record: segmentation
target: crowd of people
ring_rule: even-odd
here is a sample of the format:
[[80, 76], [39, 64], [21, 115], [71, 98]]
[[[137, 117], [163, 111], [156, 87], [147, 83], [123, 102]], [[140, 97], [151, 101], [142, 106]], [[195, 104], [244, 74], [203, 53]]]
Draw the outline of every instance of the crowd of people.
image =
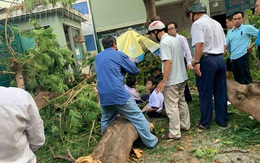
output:
[[[200, 2], [196, 2], [189, 7], [185, 14], [192, 24], [191, 29], [191, 47], [195, 48], [193, 58], [186, 38], [178, 33], [178, 27], [176, 22], [172, 22], [166, 25], [161, 21], [153, 21], [148, 28], [148, 33], [151, 39], [160, 44], [160, 58], [162, 62], [162, 70], [163, 76], [161, 82], [152, 77], [147, 80], [146, 89], [150, 91], [148, 98], [148, 104], [143, 108], [138, 108], [138, 104], [144, 102], [135, 89], [136, 79], [129, 84], [129, 77], [126, 81], [125, 88], [122, 88], [121, 93], [130, 96], [125, 96], [123, 104], [113, 103], [102, 104], [102, 99], [112, 98], [121, 91], [114, 89], [124, 85], [123, 78], [126, 72], [131, 75], [139, 73], [129, 70], [136, 69], [135, 64], [126, 58], [122, 59], [113, 60], [113, 64], [109, 65], [109, 57], [99, 57], [102, 55], [113, 53], [113, 59], [118, 52], [115, 46], [113, 51], [107, 52], [107, 49], [97, 55], [96, 59], [98, 82], [98, 89], [101, 94], [102, 117], [107, 117], [103, 131], [115, 117], [115, 113], [121, 113], [128, 118], [139, 129], [136, 121], [131, 118], [132, 114], [123, 112], [124, 108], [129, 110], [133, 109], [143, 122], [144, 121], [143, 114], [153, 118], [159, 117], [162, 109], [165, 109], [166, 114], [169, 119], [169, 131], [162, 135], [162, 139], [170, 139], [179, 140], [181, 137], [181, 131], [190, 129], [190, 116], [188, 104], [192, 99], [187, 82], [188, 78], [187, 71], [194, 71], [196, 78], [196, 85], [198, 89], [199, 97], [200, 118], [195, 125], [200, 129], [209, 129], [213, 115], [213, 109], [215, 112], [215, 119], [217, 124], [222, 127], [227, 127], [228, 122], [227, 103], [227, 83], [226, 79], [231, 79], [231, 71], [235, 80], [241, 84], [247, 84], [252, 83], [249, 66], [248, 55], [255, 43], [251, 43], [251, 36], [258, 36], [258, 30], [251, 25], [243, 25], [243, 12], [236, 12], [227, 16], [226, 21], [228, 31], [226, 35], [220, 23], [208, 16], [205, 4]], [[158, 139], [152, 135], [148, 132], [137, 131], [141, 136], [147, 134], [152, 140], [152, 144], [147, 144], [147, 140], [143, 140], [144, 144], [150, 148], [154, 148], [158, 142]], [[256, 3], [256, 14], [260, 13], [258, 8], [260, 4], [259, 0]], [[117, 86], [116, 79], [110, 89], [109, 84], [113, 78], [117, 78]], [[126, 107], [127, 101], [133, 101], [131, 106]], [[227, 50], [229, 54], [227, 61], [224, 59]], [[117, 66], [116, 70], [121, 72], [117, 72], [111, 68]], [[148, 125], [143, 125], [144, 128], [148, 129]], [[125, 65], [119, 68], [117, 64]], [[108, 59], [100, 63], [104, 58]], [[113, 46], [108, 46], [108, 50]], [[114, 94], [110, 94], [113, 89]], [[106, 65], [101, 63], [106, 62]], [[109, 114], [113, 115], [107, 116]]]
[[[189, 7], [185, 14], [192, 24], [191, 29], [191, 35], [192, 39], [191, 46], [195, 49], [194, 62], [192, 66], [192, 55], [186, 38], [176, 32], [178, 28], [176, 22], [172, 22], [167, 25], [160, 21], [153, 21], [148, 28], [148, 33], [152, 39], [160, 44], [160, 57], [162, 64], [163, 79], [159, 81], [154, 77], [147, 78], [146, 88], [150, 93], [142, 98], [135, 88], [136, 82], [135, 75], [140, 71], [134, 62], [129, 59], [124, 53], [117, 50], [116, 39], [111, 36], [105, 37], [102, 41], [103, 49], [105, 50], [96, 55], [95, 59], [97, 79], [97, 86], [100, 99], [101, 111], [101, 133], [103, 134], [109, 125], [119, 114], [127, 118], [135, 127], [142, 141], [149, 149], [153, 149], [158, 143], [158, 137], [151, 133], [149, 123], [145, 117], [147, 115], [152, 118], [160, 117], [163, 107], [169, 120], [169, 131], [162, 135], [162, 139], [170, 139], [179, 140], [181, 137], [181, 131], [190, 129], [190, 116], [188, 104], [192, 99], [187, 83], [188, 77], [187, 70], [194, 71], [199, 95], [200, 118], [196, 124], [199, 129], [209, 129], [213, 115], [213, 105], [214, 107], [216, 123], [222, 127], [226, 127], [228, 123], [227, 104], [227, 85], [226, 80], [231, 78], [230, 72], [232, 72], [235, 81], [241, 84], [248, 84], [252, 83], [252, 79], [249, 66], [249, 54], [254, 45], [260, 45], [260, 35], [259, 30], [252, 26], [243, 24], [243, 13], [239, 11], [227, 16], [226, 23], [228, 30], [226, 37], [220, 23], [208, 16], [205, 4], [200, 2], [196, 2]], [[37, 107], [33, 99], [29, 93], [23, 90], [16, 88], [8, 88], [0, 87], [0, 118], [1, 122], [0, 127], [1, 134], [0, 153], [0, 160], [3, 162], [37, 162], [33, 151], [35, 151], [44, 144], [45, 140], [43, 122], [41, 118]], [[256, 0], [255, 13], [260, 16], [260, 0]], [[147, 104], [142, 109], [137, 105], [143, 102], [147, 99]], [[226, 62], [224, 58], [227, 49], [230, 54]], [[257, 37], [256, 43], [251, 43], [251, 36]], [[126, 73], [128, 76], [125, 83]]]

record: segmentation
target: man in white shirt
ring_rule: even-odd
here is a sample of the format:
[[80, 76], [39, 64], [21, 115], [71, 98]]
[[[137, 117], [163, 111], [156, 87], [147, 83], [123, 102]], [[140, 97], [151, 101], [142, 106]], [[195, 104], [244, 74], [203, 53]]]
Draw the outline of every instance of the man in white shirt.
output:
[[177, 140], [181, 138], [181, 129], [186, 130], [190, 130], [190, 117], [189, 110], [186, 100], [185, 102], [184, 92], [185, 86], [188, 79], [187, 73], [183, 59], [183, 56], [179, 41], [175, 38], [165, 33], [165, 25], [160, 21], [154, 21], [149, 25], [148, 30], [150, 35], [153, 40], [157, 40], [160, 44], [160, 57], [162, 61], [163, 80], [157, 85], [156, 89], [156, 93], [163, 92], [164, 98], [165, 110], [167, 115], [169, 119], [169, 133], [164, 134], [162, 137], [164, 139], [172, 139]]
[[[189, 45], [187, 39], [183, 36], [178, 34], [177, 31], [178, 27], [177, 23], [173, 22], [170, 22], [167, 26], [167, 30], [168, 34], [176, 38], [181, 44], [183, 54], [184, 58], [184, 61], [187, 65], [188, 70], [193, 70], [193, 67], [191, 63], [192, 62], [192, 58], [191, 51], [189, 47]], [[184, 92], [185, 96], [185, 100], [188, 102], [192, 101], [192, 97], [189, 90], [188, 84], [186, 84]]]
[[195, 64], [194, 69], [196, 76], [196, 84], [198, 88], [199, 94], [199, 100], [200, 110], [201, 116], [199, 122], [195, 125], [201, 129], [208, 129], [211, 122], [213, 111], [212, 93], [214, 96], [215, 116], [216, 122], [219, 126], [223, 127], [227, 126], [228, 119], [227, 108], [227, 94], [226, 71], [226, 66], [225, 61], [223, 56], [225, 47], [225, 37], [223, 29], [220, 23], [216, 21], [209, 17], [206, 13], [206, 5], [197, 1], [196, 3], [192, 4], [186, 12], [186, 15], [192, 23], [191, 31], [192, 41], [192, 45], [195, 49]]
[[30, 94], [22, 89], [9, 87], [10, 88], [0, 87], [0, 122], [1, 120], [0, 127], [0, 163], [36, 163], [36, 158], [33, 152], [43, 145], [45, 141], [44, 130], [43, 122], [39, 114], [38, 108], [34, 100]]

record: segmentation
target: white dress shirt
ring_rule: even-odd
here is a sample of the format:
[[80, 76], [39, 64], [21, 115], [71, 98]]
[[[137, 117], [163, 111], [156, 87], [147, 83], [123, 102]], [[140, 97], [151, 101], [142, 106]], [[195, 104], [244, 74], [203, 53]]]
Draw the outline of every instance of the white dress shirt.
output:
[[33, 152], [43, 145], [45, 141], [44, 130], [43, 122], [39, 114], [38, 108], [33, 98], [29, 93], [22, 89], [9, 87], [10, 88], [0, 87], [0, 142], [0, 163], [36, 163], [36, 158]]
[[[208, 15], [205, 14], [202, 16], [192, 24], [191, 30], [192, 42], [192, 47], [195, 47], [196, 43], [204, 43], [204, 47], [203, 52], [205, 52], [213, 54], [217, 54], [224, 53], [224, 46], [226, 45], [226, 41], [222, 26], [221, 25], [220, 23], [213, 19], [208, 16]], [[210, 27], [215, 27], [213, 28], [208, 28]]]
[[190, 48], [189, 47], [188, 41], [187, 40], [184, 36], [177, 34], [176, 33], [176, 37], [181, 43], [182, 48], [183, 52], [183, 56], [186, 57], [187, 65], [190, 65], [192, 61], [192, 57]]

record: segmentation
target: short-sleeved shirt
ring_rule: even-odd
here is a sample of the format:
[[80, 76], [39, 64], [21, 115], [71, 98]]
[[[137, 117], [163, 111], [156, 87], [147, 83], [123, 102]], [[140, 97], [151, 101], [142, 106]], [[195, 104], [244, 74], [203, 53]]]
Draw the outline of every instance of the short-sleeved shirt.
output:
[[[188, 78], [186, 68], [186, 66], [183, 59], [183, 55], [180, 43], [175, 37], [169, 36], [166, 32], [162, 37], [160, 43], [160, 57], [162, 61], [166, 60], [170, 60], [172, 61], [172, 65], [170, 75], [167, 82], [166, 86], [168, 86], [178, 84], [183, 82], [187, 80]], [[164, 72], [163, 66], [164, 68], [164, 63], [162, 63], [162, 72]]]
[[157, 93], [156, 93], [155, 89], [151, 94], [149, 98], [148, 108], [154, 108], [152, 107], [157, 108], [158, 108], [156, 112], [160, 113], [162, 111], [163, 105], [164, 96], [163, 95], [161, 92]]
[[251, 25], [245, 25], [241, 24], [240, 28], [234, 29], [234, 27], [230, 30], [228, 32], [226, 38], [227, 45], [230, 45], [230, 49], [229, 49], [231, 53], [230, 59], [237, 59], [241, 57], [245, 54], [247, 53], [247, 48], [250, 46], [251, 42], [251, 37], [253, 36], [257, 36], [258, 34], [258, 30], [254, 27]]
[[204, 47], [203, 52], [205, 52], [213, 54], [219, 54], [224, 53], [224, 47], [226, 44], [225, 39], [225, 35], [222, 27], [219, 22], [216, 21], [208, 16], [208, 15], [205, 14], [198, 19], [198, 20], [193, 23], [191, 29], [192, 41], [192, 45], [194, 48], [196, 44], [201, 42], [204, 43]]

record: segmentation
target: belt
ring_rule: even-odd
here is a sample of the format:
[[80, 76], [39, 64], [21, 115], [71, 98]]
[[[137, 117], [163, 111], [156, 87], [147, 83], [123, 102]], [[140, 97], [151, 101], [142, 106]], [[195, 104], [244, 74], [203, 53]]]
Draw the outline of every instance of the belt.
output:
[[223, 53], [215, 54], [211, 53], [203, 52], [201, 57], [214, 56], [216, 56], [223, 55]]

